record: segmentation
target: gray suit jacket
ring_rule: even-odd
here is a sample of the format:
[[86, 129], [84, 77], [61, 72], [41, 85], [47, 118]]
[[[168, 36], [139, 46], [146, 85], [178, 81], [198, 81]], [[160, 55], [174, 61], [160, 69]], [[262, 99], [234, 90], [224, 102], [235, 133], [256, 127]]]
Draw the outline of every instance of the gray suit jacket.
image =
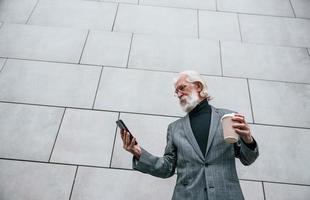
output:
[[240, 186], [236, 171], [235, 162], [235, 157], [239, 158], [244, 165], [249, 165], [255, 161], [258, 156], [258, 146], [254, 151], [250, 149], [240, 140], [234, 145], [225, 143], [223, 139], [223, 132], [220, 120], [224, 114], [234, 112], [226, 109], [217, 109], [212, 106], [211, 122], [208, 143], [205, 157], [202, 153], [191, 129], [189, 117], [188, 115], [170, 124], [168, 128], [167, 137], [167, 143], [163, 157], [157, 157], [142, 149], [142, 153], [139, 160], [133, 159], [133, 169], [159, 177], [166, 178], [173, 176], [177, 167], [177, 179], [172, 199], [177, 200], [240, 200], [244, 199]]

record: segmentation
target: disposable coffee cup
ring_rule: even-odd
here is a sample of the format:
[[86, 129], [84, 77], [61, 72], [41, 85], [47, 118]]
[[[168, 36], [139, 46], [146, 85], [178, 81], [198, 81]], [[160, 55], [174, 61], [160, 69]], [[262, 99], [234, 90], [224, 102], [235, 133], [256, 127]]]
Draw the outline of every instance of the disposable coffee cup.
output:
[[228, 113], [230, 114], [225, 114], [221, 119], [223, 129], [224, 141], [231, 144], [236, 143], [238, 141], [239, 135], [237, 134], [232, 126], [233, 124], [232, 117], [236, 114], [232, 113]]

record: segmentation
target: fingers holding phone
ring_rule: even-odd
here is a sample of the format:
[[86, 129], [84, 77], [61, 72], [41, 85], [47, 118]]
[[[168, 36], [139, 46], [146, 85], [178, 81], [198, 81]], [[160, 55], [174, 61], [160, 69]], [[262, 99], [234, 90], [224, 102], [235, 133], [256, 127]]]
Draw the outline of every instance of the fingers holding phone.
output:
[[117, 123], [117, 124], [120, 129], [121, 138], [123, 142], [123, 148], [127, 151], [131, 153], [139, 159], [141, 154], [141, 149], [137, 142], [135, 136], [134, 138], [128, 129], [125, 124], [122, 120], [119, 120], [115, 122]]

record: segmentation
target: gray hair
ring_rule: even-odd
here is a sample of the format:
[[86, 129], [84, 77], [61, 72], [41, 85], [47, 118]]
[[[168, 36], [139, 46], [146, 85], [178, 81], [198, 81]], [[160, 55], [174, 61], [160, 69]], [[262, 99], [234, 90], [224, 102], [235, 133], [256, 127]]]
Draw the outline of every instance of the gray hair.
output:
[[207, 99], [209, 102], [212, 98], [209, 94], [207, 85], [205, 81], [199, 73], [195, 71], [191, 70], [187, 70], [187, 71], [180, 72], [176, 78], [174, 80], [174, 85], [176, 85], [176, 83], [181, 77], [185, 75], [186, 76], [186, 80], [190, 83], [198, 82], [201, 83], [202, 87], [202, 91], [200, 92], [200, 96], [204, 98], [208, 98]]

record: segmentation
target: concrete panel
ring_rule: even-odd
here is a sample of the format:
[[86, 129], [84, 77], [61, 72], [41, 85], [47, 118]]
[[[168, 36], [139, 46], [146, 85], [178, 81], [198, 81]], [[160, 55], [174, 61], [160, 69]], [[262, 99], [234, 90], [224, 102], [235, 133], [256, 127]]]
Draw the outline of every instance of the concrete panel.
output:
[[61, 0], [44, 0], [39, 2], [35, 10], [30, 19], [29, 24], [41, 25], [46, 26], [60, 26], [81, 28], [90, 29], [101, 29], [111, 31], [117, 7], [117, 4], [110, 3], [106, 3], [91, 1]]
[[251, 108], [248, 90], [247, 81], [244, 79], [227, 78], [215, 77], [207, 76], [209, 77], [205, 77], [208, 87], [209, 94], [214, 98], [210, 102], [210, 104], [216, 107], [220, 108], [224, 108], [233, 110], [242, 114], [245, 116], [247, 122], [253, 122], [253, 120], [251, 112]]
[[173, 192], [174, 185], [176, 180], [175, 177], [167, 179], [163, 179], [152, 177], [149, 175], [144, 174], [134, 171], [125, 170], [103, 169], [89, 168], [83, 167], [79, 167], [72, 195], [72, 200], [82, 200], [91, 199], [93, 200], [98, 199], [129, 200], [143, 200], [147, 199], [151, 200], [166, 199], [171, 199]]
[[12, 161], [0, 160], [0, 189], [1, 199], [6, 200], [20, 200], [24, 199], [39, 200], [45, 199], [43, 200], [68, 200], [69, 198], [72, 185], [76, 169], [76, 167], [70, 166], [57, 165], [37, 163], [28, 162]]
[[310, 137], [310, 129], [287, 128], [270, 126], [252, 125], [252, 133], [257, 142], [259, 147], [260, 155], [256, 161], [251, 166], [243, 166], [238, 160], [237, 163], [239, 178], [243, 179], [260, 180], [276, 182], [280, 182], [300, 184], [310, 184], [310, 176], [308, 172], [310, 165], [309, 159], [307, 159], [310, 153], [310, 148], [308, 144]]
[[4, 69], [1, 73], [0, 80], [0, 100], [4, 101], [51, 105], [75, 107], [92, 108], [101, 70], [101, 67], [88, 66], [65, 64], [60, 64], [43, 62], [39, 62], [19, 60], [8, 60]]
[[259, 45], [242, 43], [232, 42], [223, 42], [221, 45], [223, 72], [224, 75], [230, 76], [250, 78], [266, 79], [271, 80], [288, 81], [306, 83], [310, 83], [309, 77], [310, 75], [310, 59], [308, 53], [305, 49], [297, 48], [282, 47]]
[[178, 100], [174, 95], [174, 87], [173, 78], [177, 75], [173, 73], [155, 72], [129, 69], [109, 68], [104, 68], [102, 74], [94, 108], [99, 109], [143, 113], [178, 116], [183, 116], [184, 114], [179, 105]]
[[262, 184], [262, 182], [246, 181], [240, 181], [241, 186], [244, 197], [247, 200], [264, 200], [264, 194]]
[[204, 74], [208, 74], [221, 75], [219, 43], [216, 41], [211, 41], [200, 39], [194, 39], [184, 38], [184, 39], [172, 37], [153, 37], [142, 35], [134, 35], [130, 54], [129, 67], [145, 69], [173, 71], [177, 72], [189, 69], [190, 68]]
[[291, 0], [292, 5], [296, 15], [296, 17], [309, 18], [310, 18], [310, 11], [309, 13], [310, 7], [310, 1], [306, 0]]
[[9, 23], [26, 23], [30, 15], [36, 4], [37, 0], [1, 0], [0, 3], [0, 21], [6, 22]]
[[4, 67], [4, 62], [5, 64], [6, 59], [0, 58], [0, 73], [3, 67]]
[[116, 129], [115, 121], [117, 121], [118, 113], [94, 111], [71, 109], [67, 109], [59, 133], [52, 156], [51, 161], [55, 162], [88, 165], [109, 167]]
[[90, 31], [81, 61], [81, 63], [89, 64], [102, 65], [115, 66], [122, 67], [126, 67], [127, 63], [130, 46], [131, 38], [131, 33], [116, 33], [97, 31]]
[[310, 20], [304, 19], [293, 18], [275, 17], [259, 16], [249, 15], [239, 15], [242, 37], [244, 42], [260, 43], [278, 45], [284, 45], [298, 47], [310, 47]]
[[291, 185], [285, 184], [284, 184], [264, 183], [265, 192], [266, 196], [266, 200], [292, 200], [290, 199], [299, 200], [308, 200], [310, 195], [310, 186]]
[[194, 0], [190, 1], [184, 0], [140, 0], [139, 3], [141, 5], [152, 5], [156, 6], [175, 7], [185, 8], [198, 9], [203, 9], [216, 10], [216, 1], [212, 0]]
[[179, 35], [186, 36], [197, 37], [197, 11], [188, 9], [184, 9], [168, 8], [160, 7], [144, 6], [120, 4], [115, 22], [114, 31], [119, 32], [128, 32], [141, 33], [158, 34]]
[[310, 112], [310, 84], [298, 84], [277, 82], [263, 81], [250, 80], [249, 82], [253, 109], [255, 122], [258, 123], [289, 126], [306, 127], [310, 128], [310, 120], [309, 116]]
[[[120, 118], [124, 121], [131, 132], [137, 140], [140, 146], [147, 150], [151, 153], [157, 156], [163, 156], [164, 151], [166, 144], [166, 137], [168, 125], [179, 118], [163, 117], [146, 115], [126, 114], [121, 113]], [[120, 135], [119, 130], [117, 130], [116, 140], [114, 149], [113, 154], [112, 163], [111, 167], [132, 169], [132, 154], [131, 154], [123, 149], [123, 144]]]
[[58, 108], [45, 107], [20, 105], [16, 104], [0, 103], [0, 143], [0, 158], [7, 158], [42, 161], [48, 161], [50, 156], [55, 139], [61, 120], [64, 109]]
[[259, 1], [255, 0], [217, 0], [218, 10], [222, 11], [226, 11], [242, 13], [250, 13], [255, 14], [270, 15], [283, 16], [287, 16], [294, 17], [294, 14], [289, 0], [263, 0]]
[[4, 57], [15, 58], [20, 58], [42, 60], [78, 63], [81, 55], [83, 46], [87, 35], [87, 31], [67, 29], [63, 28], [48, 27], [32, 26], [28, 25], [8, 24], [4, 24], [0, 30], [0, 56]]
[[228, 13], [204, 11], [199, 11], [199, 37], [202, 38], [210, 39], [215, 40], [235, 40], [239, 41], [241, 40], [237, 14], [232, 13]]
[[139, 0], [100, 0], [98, 1], [105, 2], [112, 2], [127, 3], [138, 4]]
[[[174, 116], [184, 116], [185, 114], [181, 109], [178, 102], [178, 99], [173, 95], [174, 91], [173, 79], [177, 76], [177, 74], [171, 73], [155, 72], [135, 70], [129, 70], [105, 68], [102, 75], [98, 92], [95, 104], [96, 109], [110, 110], [143, 113], [156, 114]], [[210, 89], [210, 94], [215, 98], [210, 103], [215, 106], [227, 108], [243, 113], [245, 115], [249, 122], [252, 122], [251, 111], [247, 85], [246, 80], [242, 79], [211, 77], [206, 77], [207, 84]], [[231, 98], [235, 98], [235, 101], [231, 101]], [[117, 99], [117, 104], [115, 103], [115, 99]]]

